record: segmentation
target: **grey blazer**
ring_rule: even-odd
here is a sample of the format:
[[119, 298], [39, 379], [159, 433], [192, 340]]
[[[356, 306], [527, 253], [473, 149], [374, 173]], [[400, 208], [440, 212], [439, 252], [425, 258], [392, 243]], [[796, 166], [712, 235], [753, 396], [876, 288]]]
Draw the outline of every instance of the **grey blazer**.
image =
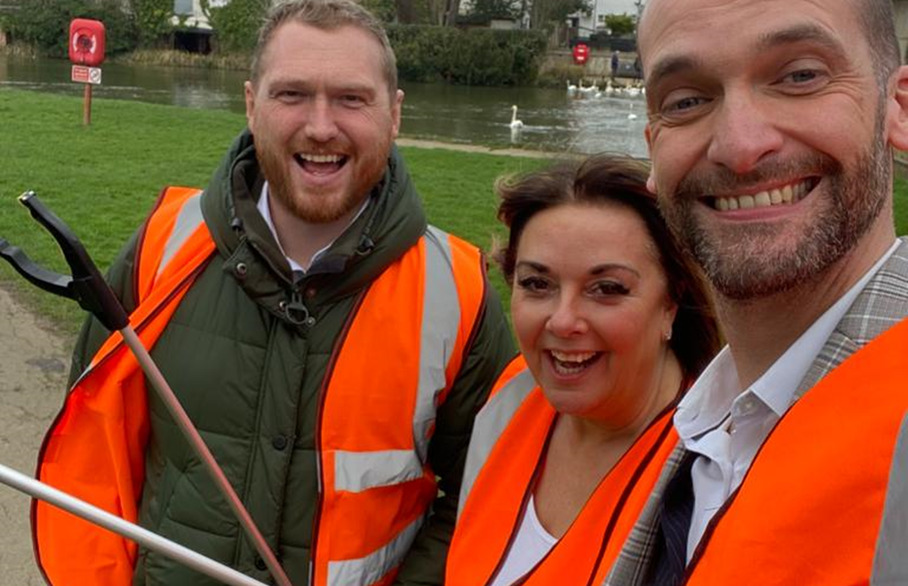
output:
[[[838, 324], [798, 387], [793, 400], [800, 398], [824, 376], [871, 340], [908, 316], [908, 238], [901, 238], [899, 246], [870, 281]], [[875, 585], [908, 584], [908, 468], [908, 415], [903, 421], [890, 476], [890, 489], [887, 494], [883, 521], [877, 543], [871, 583]], [[651, 562], [659, 520], [659, 506], [665, 486], [674, 475], [686, 451], [679, 442], [666, 463], [648, 501], [624, 545], [603, 585], [610, 586], [642, 586]], [[906, 349], [906, 377], [908, 377], [908, 349]]]

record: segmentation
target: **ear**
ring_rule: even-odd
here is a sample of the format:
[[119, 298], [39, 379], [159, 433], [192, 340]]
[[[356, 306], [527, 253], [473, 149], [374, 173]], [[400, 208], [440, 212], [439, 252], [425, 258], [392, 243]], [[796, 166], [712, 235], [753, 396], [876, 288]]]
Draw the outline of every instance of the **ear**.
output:
[[[657, 194], [655, 176], [655, 170], [652, 164], [650, 166], [650, 172], [646, 184], [647, 190], [654, 194]], [[647, 123], [644, 129], [644, 134], [650, 159], [652, 160], [652, 153], [651, 130], [649, 123]]]
[[247, 126], [254, 135], [254, 122], [255, 100], [255, 89], [251, 81], [246, 81], [244, 84], [244, 92], [247, 122]]
[[391, 104], [392, 128], [392, 140], [396, 139], [400, 130], [402, 104], [404, 99], [404, 92], [399, 89], [396, 91]]
[[887, 101], [887, 139], [889, 144], [899, 150], [908, 150], [908, 66], [901, 66], [896, 70], [891, 80], [890, 95]]

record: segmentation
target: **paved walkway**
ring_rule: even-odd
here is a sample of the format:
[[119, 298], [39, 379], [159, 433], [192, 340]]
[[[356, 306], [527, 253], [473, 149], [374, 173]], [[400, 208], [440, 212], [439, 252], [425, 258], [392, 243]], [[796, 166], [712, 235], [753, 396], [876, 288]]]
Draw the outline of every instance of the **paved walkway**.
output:
[[[36, 458], [44, 433], [61, 406], [69, 362], [70, 343], [55, 335], [6, 290], [0, 287], [0, 409], [0, 464], [29, 475], [34, 475]], [[29, 522], [30, 498], [5, 485], [0, 485], [0, 585], [41, 586], [44, 582], [36, 568], [33, 556]]]

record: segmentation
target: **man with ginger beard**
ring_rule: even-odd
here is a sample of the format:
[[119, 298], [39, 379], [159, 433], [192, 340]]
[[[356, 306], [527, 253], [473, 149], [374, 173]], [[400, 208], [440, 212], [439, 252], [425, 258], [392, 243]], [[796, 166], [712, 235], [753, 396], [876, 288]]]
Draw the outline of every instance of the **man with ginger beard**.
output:
[[[236, 139], [204, 192], [185, 188], [166, 188], [150, 218], [117, 259], [109, 277], [161, 369], [294, 585], [441, 584], [473, 417], [515, 349], [498, 300], [485, 278], [485, 260], [476, 248], [427, 224], [417, 193], [393, 142], [399, 130], [403, 94], [397, 87], [395, 56], [378, 21], [352, 0], [293, 0], [274, 6], [261, 30], [246, 93], [248, 129]], [[39, 477], [266, 583], [270, 573], [163, 406], [123, 355], [99, 349], [110, 333], [92, 319], [84, 327], [74, 356], [71, 393], [48, 438], [39, 468]], [[34, 516], [36, 557], [50, 583], [111, 584], [214, 584], [211, 579], [96, 527], [69, 522], [52, 508], [38, 504]], [[100, 415], [88, 405], [97, 396], [120, 405], [125, 417]], [[73, 446], [93, 446], [90, 458]], [[98, 369], [113, 374], [99, 381]]]
[[892, 197], [892, 149], [908, 149], [908, 68], [901, 66], [890, 0], [650, 0], [637, 30], [649, 112], [646, 135], [653, 164], [649, 183], [674, 233], [702, 266], [716, 294], [717, 310], [728, 344], [702, 374], [679, 405], [674, 421], [680, 441], [606, 582], [610, 584], [892, 584], [908, 582], [908, 388], [903, 375], [908, 338], [908, 242], [895, 236]]

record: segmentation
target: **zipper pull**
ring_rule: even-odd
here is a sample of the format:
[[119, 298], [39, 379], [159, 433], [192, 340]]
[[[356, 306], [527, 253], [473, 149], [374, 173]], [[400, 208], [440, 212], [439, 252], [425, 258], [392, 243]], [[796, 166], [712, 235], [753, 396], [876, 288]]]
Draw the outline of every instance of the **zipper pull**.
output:
[[308, 309], [303, 302], [302, 294], [298, 290], [294, 290], [291, 294], [290, 301], [282, 301], [279, 306], [283, 312], [288, 321], [296, 325], [305, 325], [309, 327], [313, 326], [316, 320], [310, 313]]

